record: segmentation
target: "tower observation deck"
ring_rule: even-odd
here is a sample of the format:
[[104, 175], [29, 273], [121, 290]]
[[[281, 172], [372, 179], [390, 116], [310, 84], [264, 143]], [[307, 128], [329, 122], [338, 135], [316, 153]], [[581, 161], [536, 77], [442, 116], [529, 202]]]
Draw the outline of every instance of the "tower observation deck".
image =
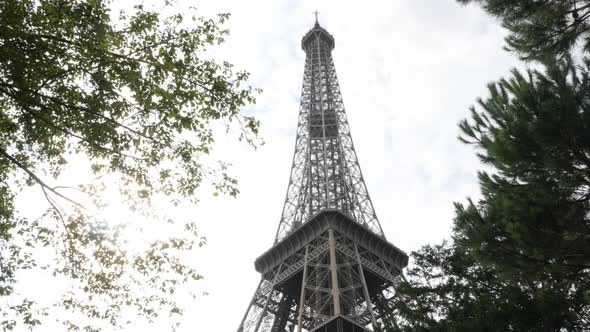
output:
[[370, 331], [387, 319], [392, 313], [391, 300], [402, 273], [408, 262], [408, 255], [387, 241], [371, 202], [355, 152], [331, 53], [335, 46], [335, 40], [315, 19], [315, 26], [303, 37], [301, 44], [306, 56], [294, 156], [285, 202], [273, 246], [255, 260], [255, 267], [262, 277], [237, 332], [287, 331], [348, 332]]

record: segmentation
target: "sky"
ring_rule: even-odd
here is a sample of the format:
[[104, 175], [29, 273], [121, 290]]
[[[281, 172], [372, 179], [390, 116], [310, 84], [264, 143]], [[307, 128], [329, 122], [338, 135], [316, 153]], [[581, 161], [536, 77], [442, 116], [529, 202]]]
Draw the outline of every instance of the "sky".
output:
[[[496, 20], [487, 16], [476, 6], [461, 6], [452, 0], [283, 1], [273, 0], [247, 1], [240, 0], [187, 1], [178, 2], [178, 10], [193, 4], [204, 17], [227, 11], [232, 15], [226, 26], [231, 32], [225, 43], [211, 51], [211, 56], [233, 63], [237, 68], [250, 71], [251, 84], [264, 90], [255, 103], [244, 110], [261, 120], [265, 146], [254, 149], [224, 137], [218, 137], [214, 156], [233, 163], [232, 171], [239, 179], [240, 195], [236, 198], [214, 197], [204, 189], [199, 206], [177, 212], [180, 216], [193, 219], [207, 238], [208, 244], [194, 253], [195, 266], [205, 277], [198, 285], [201, 296], [186, 304], [185, 319], [179, 331], [236, 331], [260, 278], [253, 265], [254, 259], [272, 245], [284, 202], [293, 154], [305, 55], [301, 48], [301, 38], [314, 24], [314, 11], [319, 11], [319, 23], [335, 37], [335, 48], [332, 52], [356, 151], [370, 196], [387, 239], [408, 254], [426, 244], [436, 244], [451, 236], [454, 202], [465, 202], [467, 197], [478, 198], [477, 170], [482, 168], [476, 157], [474, 148], [458, 142], [458, 122], [469, 115], [469, 108], [478, 98], [487, 96], [486, 84], [509, 74], [510, 68], [523, 66], [514, 56], [502, 49], [505, 32]], [[162, 331], [162, 326], [136, 326], [128, 331]]]
[[262, 123], [262, 134], [267, 144], [256, 151], [231, 145], [217, 147], [232, 161], [240, 183], [241, 195], [236, 199], [218, 199], [201, 203], [195, 214], [209, 241], [207, 246], [198, 254], [205, 277], [203, 284], [209, 295], [195, 302], [193, 313], [185, 323], [186, 331], [231, 331], [237, 328], [260, 278], [253, 266], [254, 259], [272, 245], [285, 197], [293, 153], [305, 55], [300, 46], [301, 37], [314, 25], [314, 10], [319, 11], [319, 23], [335, 37], [335, 48], [332, 53], [356, 150], [366, 183], [378, 216], [388, 240], [408, 253], [428, 244], [438, 243], [450, 236], [454, 212], [453, 201], [465, 202], [467, 197], [478, 198], [477, 170], [481, 168], [473, 148], [459, 142], [457, 123], [467, 116], [477, 97], [486, 97], [488, 83], [508, 74], [512, 67], [522, 66], [514, 56], [503, 50], [505, 32], [497, 21], [475, 6], [461, 6], [450, 0], [336, 1], [227, 1], [197, 4], [207, 13], [229, 11], [232, 15], [228, 25], [231, 35], [220, 51], [228, 61], [251, 72], [252, 83], [265, 90], [251, 110]]

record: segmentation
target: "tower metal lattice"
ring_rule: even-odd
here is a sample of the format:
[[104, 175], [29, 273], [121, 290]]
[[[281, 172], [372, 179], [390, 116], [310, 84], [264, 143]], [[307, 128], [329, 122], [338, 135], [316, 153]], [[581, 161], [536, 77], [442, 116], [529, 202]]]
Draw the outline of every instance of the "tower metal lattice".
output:
[[306, 53], [306, 58], [295, 149], [291, 174], [281, 220], [277, 232], [275, 242], [279, 241], [306, 221], [316, 212], [326, 208], [333, 208], [341, 210], [383, 238], [383, 232], [376, 215], [362, 176], [361, 170], [355, 152], [331, 53], [334, 46], [334, 38], [316, 22], [316, 26], [303, 37], [302, 47]]
[[306, 54], [303, 83], [293, 164], [283, 211], [273, 247], [256, 259], [255, 268], [262, 274], [262, 278], [237, 332], [297, 331], [340, 332], [368, 331], [386, 319], [393, 312], [390, 302], [403, 268], [407, 265], [408, 257], [404, 252], [387, 242], [366, 188], [354, 148], [331, 53], [335, 44], [334, 39], [316, 20], [315, 26], [302, 38], [302, 47]]

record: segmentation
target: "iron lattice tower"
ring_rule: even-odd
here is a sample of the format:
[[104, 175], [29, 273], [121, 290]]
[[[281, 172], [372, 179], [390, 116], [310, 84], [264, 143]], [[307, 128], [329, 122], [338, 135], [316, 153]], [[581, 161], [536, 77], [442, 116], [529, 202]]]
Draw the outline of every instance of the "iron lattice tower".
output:
[[237, 332], [297, 331], [338, 332], [368, 331], [392, 314], [391, 301], [395, 287], [409, 258], [402, 250], [387, 242], [366, 188], [354, 148], [331, 53], [335, 44], [334, 39], [315, 19], [315, 26], [302, 38], [302, 47], [306, 54], [306, 58], [293, 165], [282, 215], [273, 246], [254, 261], [256, 270], [263, 275]]

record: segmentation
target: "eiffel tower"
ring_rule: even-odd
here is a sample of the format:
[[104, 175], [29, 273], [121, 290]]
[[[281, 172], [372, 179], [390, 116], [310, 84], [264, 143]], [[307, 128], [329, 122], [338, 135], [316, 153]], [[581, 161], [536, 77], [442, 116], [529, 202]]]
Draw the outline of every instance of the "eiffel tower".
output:
[[262, 277], [237, 332], [303, 332], [353, 332], [370, 331], [391, 317], [393, 310], [391, 303], [395, 288], [408, 262], [408, 255], [387, 241], [376, 215], [364, 181], [353, 144], [331, 53], [336, 41], [317, 21], [317, 11], [315, 25], [303, 38], [301, 44], [306, 56], [294, 157], [285, 203], [273, 246], [255, 260], [255, 267]]

